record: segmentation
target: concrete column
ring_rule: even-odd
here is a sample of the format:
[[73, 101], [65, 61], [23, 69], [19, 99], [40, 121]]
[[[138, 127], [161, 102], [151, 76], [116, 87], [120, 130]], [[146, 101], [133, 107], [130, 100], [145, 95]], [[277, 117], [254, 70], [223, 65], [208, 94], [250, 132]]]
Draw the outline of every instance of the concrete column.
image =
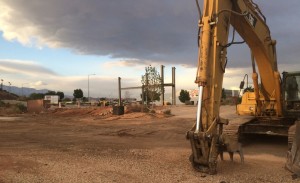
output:
[[175, 82], [175, 67], [172, 67], [172, 105], [176, 105], [176, 88], [175, 85], [176, 87]]
[[164, 65], [161, 65], [161, 103], [163, 107], [164, 103], [164, 91], [165, 93], [164, 88]]
[[122, 78], [118, 77], [118, 86], [119, 100], [119, 106], [122, 106], [121, 91], [121, 79]]

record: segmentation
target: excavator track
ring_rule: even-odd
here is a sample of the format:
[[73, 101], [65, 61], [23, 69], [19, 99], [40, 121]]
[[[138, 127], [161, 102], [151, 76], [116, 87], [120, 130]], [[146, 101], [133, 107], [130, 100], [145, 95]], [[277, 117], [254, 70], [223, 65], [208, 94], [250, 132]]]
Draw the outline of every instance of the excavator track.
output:
[[293, 141], [295, 136], [296, 130], [296, 123], [290, 127], [288, 131], [288, 149], [290, 150], [292, 147]]
[[[287, 153], [287, 157], [286, 168], [290, 171], [294, 173], [298, 177], [300, 177], [300, 138], [300, 122], [299, 120], [295, 122], [295, 124], [290, 127], [289, 131], [289, 144], [291, 140], [293, 141], [292, 144]], [[291, 139], [290, 138], [291, 136], [293, 138]]]
[[224, 127], [223, 134], [225, 134], [233, 140], [238, 141], [239, 141], [239, 127], [242, 125], [236, 124], [230, 124], [230, 121], [228, 125]]
[[242, 141], [240, 131], [240, 127], [246, 123], [247, 123], [254, 119], [254, 117], [244, 116], [238, 116], [238, 117], [231, 119], [229, 119], [229, 124], [225, 126], [224, 125], [223, 134], [226, 134], [229, 138], [235, 142], [239, 141], [240, 143], [241, 139]]
[[267, 135], [284, 136], [288, 137], [288, 148], [291, 149], [296, 130], [295, 119], [291, 118], [276, 118], [275, 120], [270, 118], [259, 118], [244, 116], [239, 116], [237, 117], [229, 120], [229, 124], [228, 125], [224, 127], [223, 132], [225, 134], [235, 141], [243, 142], [243, 138], [245, 134], [256, 134]]

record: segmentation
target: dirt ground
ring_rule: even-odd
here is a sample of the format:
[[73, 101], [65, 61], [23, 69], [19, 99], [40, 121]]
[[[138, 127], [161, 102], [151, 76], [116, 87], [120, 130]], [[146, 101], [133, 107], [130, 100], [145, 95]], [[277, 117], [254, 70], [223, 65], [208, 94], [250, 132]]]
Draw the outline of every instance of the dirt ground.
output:
[[[192, 126], [195, 121], [196, 107], [192, 106], [171, 107], [171, 111], [174, 116], [164, 117], [135, 113], [119, 117], [104, 118], [100, 115], [88, 115], [92, 113], [80, 115], [80, 112], [55, 112], [32, 115], [27, 114], [14, 117], [0, 117], [0, 183], [21, 182], [61, 182], [65, 183], [84, 182], [199, 182], [205, 183], [210, 182], [224, 183], [247, 182], [256, 183], [265, 182], [300, 182], [300, 179], [293, 179], [291, 173], [284, 168], [287, 145], [287, 139], [273, 138], [259, 139], [255, 138], [250, 142], [243, 145], [245, 158], [245, 164], [240, 163], [239, 157], [235, 154], [233, 163], [229, 160], [229, 156], [225, 154], [224, 161], [218, 160], [218, 175], [207, 175], [194, 171], [188, 159], [191, 152], [189, 141], [185, 140], [185, 134]], [[222, 106], [222, 116], [234, 119], [234, 106]]]

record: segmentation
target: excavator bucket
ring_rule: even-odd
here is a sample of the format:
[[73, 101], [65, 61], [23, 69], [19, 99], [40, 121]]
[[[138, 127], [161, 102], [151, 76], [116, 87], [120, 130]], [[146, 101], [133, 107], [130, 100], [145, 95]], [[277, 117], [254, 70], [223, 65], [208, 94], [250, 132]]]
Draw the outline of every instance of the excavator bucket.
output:
[[286, 168], [295, 174], [299, 177], [300, 177], [300, 121], [298, 121], [300, 120], [296, 121], [296, 129], [294, 138], [293, 142], [292, 147], [287, 153], [287, 159]]

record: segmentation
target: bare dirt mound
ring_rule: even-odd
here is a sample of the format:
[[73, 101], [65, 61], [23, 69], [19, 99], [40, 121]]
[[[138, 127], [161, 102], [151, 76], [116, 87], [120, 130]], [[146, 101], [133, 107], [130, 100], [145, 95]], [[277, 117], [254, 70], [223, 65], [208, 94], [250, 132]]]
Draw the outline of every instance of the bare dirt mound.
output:
[[173, 116], [169, 110], [168, 108], [161, 108], [163, 107], [153, 109], [149, 112], [134, 112], [127, 110], [125, 110], [125, 114], [123, 115], [113, 115], [112, 112], [113, 111], [112, 107], [88, 107], [84, 108], [58, 108], [46, 111], [49, 115], [60, 116], [88, 116], [93, 117], [97, 119], [103, 119], [108, 121], [119, 120], [135, 119], [139, 118], [142, 119], [146, 119], [148, 120], [154, 118], [164, 118]]
[[57, 115], [62, 116], [83, 116], [87, 115], [92, 116], [104, 116], [112, 113], [112, 109], [111, 107], [99, 108], [95, 107], [91, 107], [89, 108], [59, 108], [52, 110], [54, 111], [49, 111], [49, 114]]
[[0, 89], [0, 100], [17, 100], [19, 97], [16, 95], [8, 92], [4, 90], [1, 91]]

